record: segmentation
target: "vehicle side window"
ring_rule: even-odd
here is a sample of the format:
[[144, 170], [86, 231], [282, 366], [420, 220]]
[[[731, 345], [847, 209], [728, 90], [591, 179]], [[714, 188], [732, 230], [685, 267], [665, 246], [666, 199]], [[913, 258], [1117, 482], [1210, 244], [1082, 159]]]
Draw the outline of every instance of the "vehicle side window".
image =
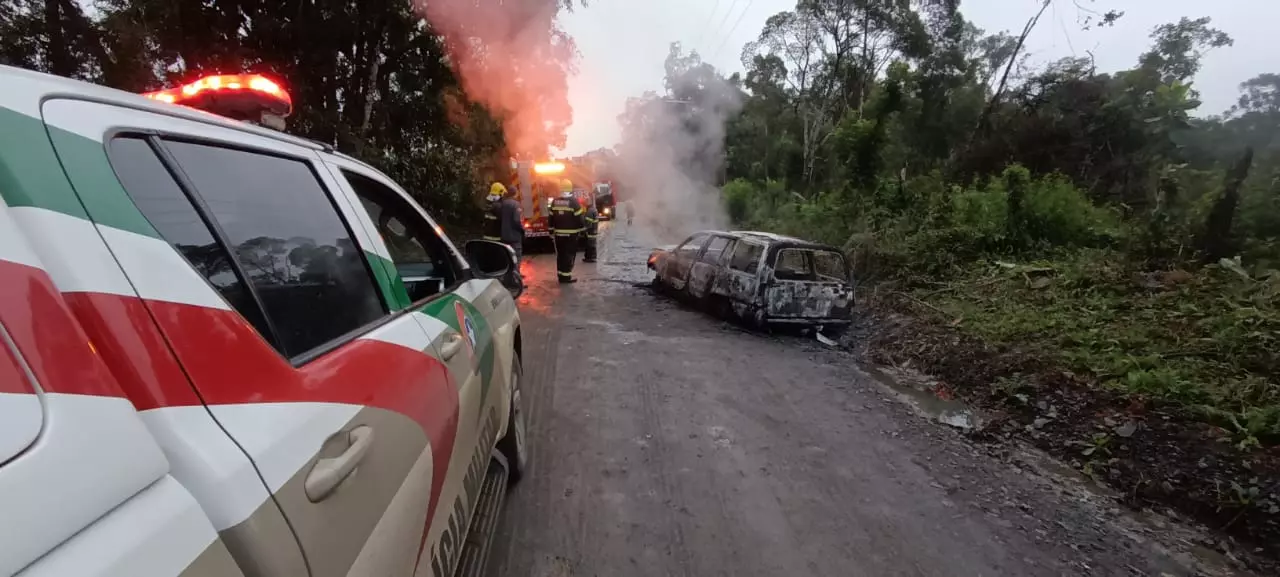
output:
[[189, 263], [216, 289], [227, 302], [270, 342], [274, 342], [274, 336], [245, 281], [233, 266], [229, 252], [221, 245], [176, 181], [148, 143], [140, 138], [123, 137], [114, 139], [109, 144], [110, 160], [119, 180], [134, 203], [160, 235], [184, 256]]
[[763, 253], [763, 246], [747, 242], [739, 242], [733, 253], [729, 265], [731, 269], [754, 274], [756, 271], [761, 257]]
[[820, 280], [846, 282], [849, 280], [845, 259], [840, 254], [830, 251], [816, 251], [813, 253], [814, 267], [815, 271]]
[[700, 259], [701, 262], [708, 263], [718, 263], [724, 251], [728, 246], [731, 239], [724, 237], [716, 236], [711, 238], [706, 250]]
[[444, 292], [458, 282], [459, 270], [450, 251], [430, 223], [396, 192], [372, 179], [343, 169], [342, 174], [352, 187], [384, 242], [411, 300], [416, 302]]
[[263, 306], [278, 339], [277, 345], [287, 357], [297, 357], [382, 317], [386, 311], [365, 257], [309, 163], [302, 161], [241, 150], [187, 142], [165, 140], [165, 146], [188, 179], [233, 252]]
[[697, 254], [709, 236], [705, 234], [695, 234], [688, 239], [675, 250], [676, 256], [691, 258]]
[[775, 278], [781, 280], [809, 280], [811, 277], [807, 254], [811, 251], [796, 249], [783, 249], [777, 254], [774, 274]]

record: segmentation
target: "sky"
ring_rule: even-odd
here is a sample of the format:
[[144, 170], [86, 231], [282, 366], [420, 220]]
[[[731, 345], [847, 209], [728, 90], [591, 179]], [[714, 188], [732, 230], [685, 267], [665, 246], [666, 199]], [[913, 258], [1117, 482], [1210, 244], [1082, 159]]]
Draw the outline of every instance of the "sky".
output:
[[[795, 0], [589, 0], [589, 7], [562, 14], [560, 23], [575, 40], [581, 55], [576, 76], [570, 81], [570, 100], [575, 112], [565, 152], [574, 155], [615, 144], [619, 136], [617, 119], [627, 98], [651, 90], [662, 92], [663, 64], [670, 42], [679, 41], [725, 74], [744, 71], [739, 57], [744, 44], [757, 38], [768, 16], [794, 8]], [[1105, 72], [1130, 68], [1149, 46], [1149, 34], [1154, 27], [1183, 17], [1212, 17], [1212, 25], [1232, 36], [1236, 44], [1207, 53], [1194, 84], [1204, 102], [1197, 115], [1219, 114], [1235, 103], [1240, 83], [1262, 72], [1280, 72], [1280, 40], [1270, 36], [1280, 20], [1280, 0], [1055, 0], [1027, 41], [1026, 49], [1035, 65], [1065, 57], [1094, 55], [1099, 70]], [[1007, 31], [1016, 35], [1038, 8], [1040, 0], [962, 0], [961, 11], [969, 21], [988, 32]], [[1114, 27], [1082, 31], [1075, 3], [1100, 11], [1112, 9], [1126, 12]]]

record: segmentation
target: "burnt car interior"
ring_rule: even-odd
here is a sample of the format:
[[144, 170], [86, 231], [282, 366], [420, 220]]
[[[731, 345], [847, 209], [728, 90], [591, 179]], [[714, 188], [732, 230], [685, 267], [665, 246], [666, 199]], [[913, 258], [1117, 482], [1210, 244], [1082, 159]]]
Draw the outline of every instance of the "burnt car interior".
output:
[[847, 282], [849, 278], [844, 259], [838, 254], [830, 251], [807, 249], [782, 249], [777, 255], [774, 275], [777, 280], [824, 282]]
[[815, 280], [810, 263], [810, 251], [798, 249], [782, 249], [777, 254], [774, 275], [777, 280], [806, 281]]

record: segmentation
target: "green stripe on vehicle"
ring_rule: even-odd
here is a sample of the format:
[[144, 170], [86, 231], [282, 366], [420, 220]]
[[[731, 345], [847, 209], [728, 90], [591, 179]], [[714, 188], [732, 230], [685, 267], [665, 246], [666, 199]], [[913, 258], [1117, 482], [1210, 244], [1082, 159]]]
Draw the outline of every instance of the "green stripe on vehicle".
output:
[[153, 238], [164, 240], [140, 211], [123, 188], [110, 164], [104, 144], [50, 125], [48, 132], [65, 173], [95, 223]]
[[373, 252], [365, 250], [364, 254], [374, 275], [378, 286], [383, 295], [385, 300], [392, 311], [399, 311], [407, 308], [412, 304], [402, 281], [393, 262]]
[[86, 220], [87, 214], [66, 178], [42, 121], [0, 106], [0, 168], [0, 195], [9, 206], [43, 208]]

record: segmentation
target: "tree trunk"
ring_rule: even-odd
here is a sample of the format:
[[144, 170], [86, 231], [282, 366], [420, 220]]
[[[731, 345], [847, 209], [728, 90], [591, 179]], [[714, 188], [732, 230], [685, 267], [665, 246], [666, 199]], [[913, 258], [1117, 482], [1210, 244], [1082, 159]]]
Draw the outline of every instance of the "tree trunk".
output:
[[1247, 147], [1243, 156], [1226, 176], [1223, 194], [1214, 204], [1207, 219], [1202, 240], [1202, 247], [1206, 262], [1215, 262], [1223, 258], [1231, 258], [1236, 247], [1232, 237], [1232, 226], [1240, 198], [1240, 190], [1249, 173], [1252, 164], [1254, 152], [1253, 147]]
[[963, 151], [965, 155], [953, 155], [951, 165], [957, 159], [967, 155], [977, 139], [985, 133], [989, 123], [989, 119], [1005, 88], [1011, 71], [1017, 61], [1018, 54], [1022, 49], [1026, 39], [1034, 28], [1052, 0], [1044, 0], [1038, 12], [1026, 24], [1006, 65], [997, 88], [984, 107]]

